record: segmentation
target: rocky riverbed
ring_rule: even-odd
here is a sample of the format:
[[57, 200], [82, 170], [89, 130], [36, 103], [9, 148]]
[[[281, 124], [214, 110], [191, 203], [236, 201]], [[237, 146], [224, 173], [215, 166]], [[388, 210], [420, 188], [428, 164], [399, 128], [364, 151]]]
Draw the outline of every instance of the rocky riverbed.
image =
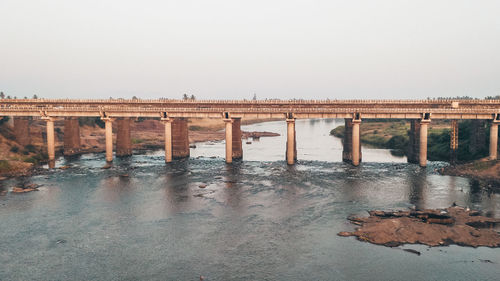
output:
[[422, 244], [430, 246], [442, 246], [454, 244], [463, 246], [480, 247], [478, 246], [495, 247], [500, 247], [500, 234], [494, 227], [500, 224], [500, 219], [483, 216], [481, 212], [462, 208], [463, 207], [454, 206], [446, 209], [434, 209], [399, 211], [394, 212], [378, 211], [369, 211], [369, 217], [349, 217], [349, 222], [361, 226], [352, 232], [341, 232], [337, 234], [340, 236], [355, 236], [358, 240], [391, 247], [396, 247], [403, 244]]

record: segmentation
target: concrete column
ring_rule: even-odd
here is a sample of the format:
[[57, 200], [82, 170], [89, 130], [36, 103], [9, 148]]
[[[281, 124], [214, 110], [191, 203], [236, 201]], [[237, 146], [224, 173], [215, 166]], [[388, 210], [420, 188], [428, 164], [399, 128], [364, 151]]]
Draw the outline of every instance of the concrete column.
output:
[[13, 118], [13, 130], [17, 143], [23, 147], [31, 143], [30, 138], [29, 117], [10, 117]]
[[241, 122], [241, 118], [233, 118], [232, 127], [232, 158], [235, 159], [240, 159], [243, 157], [242, 142]]
[[49, 164], [49, 168], [54, 168], [55, 164], [55, 144], [54, 123], [54, 118], [50, 117], [42, 117], [42, 119], [46, 121], [47, 139], [47, 147]]
[[352, 163], [354, 166], [358, 166], [361, 160], [360, 151], [361, 148], [360, 143], [360, 125], [361, 121], [359, 120], [353, 120], [352, 123]]
[[458, 124], [458, 120], [451, 120], [451, 124], [450, 141], [450, 162], [452, 163], [456, 163], [457, 159], [458, 139], [458, 128], [459, 130]]
[[479, 154], [486, 153], [487, 148], [486, 147], [486, 120], [471, 120], [471, 131], [469, 137], [469, 152], [472, 154]]
[[498, 157], [498, 127], [499, 123], [492, 122], [491, 124], [490, 131], [490, 138], [489, 155], [489, 159], [492, 160], [496, 160]]
[[419, 140], [420, 138], [419, 145], [419, 165], [422, 167], [426, 167], [427, 163], [427, 140], [428, 126], [429, 122], [423, 120], [420, 124], [420, 133]]
[[185, 118], [175, 118], [172, 123], [172, 158], [176, 159], [189, 157], [190, 154], [188, 132], [188, 120]]
[[167, 163], [172, 162], [172, 124], [173, 120], [169, 118], [161, 119], [165, 126], [165, 162]]
[[78, 118], [67, 117], [64, 122], [64, 155], [69, 156], [78, 154], [80, 151], [80, 128]]
[[105, 121], [105, 131], [106, 151], [106, 162], [111, 163], [113, 160], [113, 143], [112, 124], [113, 120], [110, 118], [102, 118], [103, 121]]
[[128, 118], [121, 118], [116, 120], [117, 125], [116, 136], [117, 134], [116, 141], [116, 156], [127, 156], [132, 155], [132, 148], [130, 128], [130, 119]]
[[232, 163], [232, 158], [233, 152], [232, 148], [233, 138], [232, 129], [233, 123], [233, 119], [224, 119], [225, 125], [225, 137], [226, 159], [226, 163]]
[[[362, 120], [359, 120], [345, 119], [345, 128], [343, 140], [343, 147], [342, 160], [345, 162], [349, 163], [353, 163], [354, 156], [353, 137], [353, 130], [354, 124], [357, 120], [358, 124], [357, 128], [358, 132], [357, 134], [359, 137], [359, 130], [360, 132], [359, 125], [361, 121]], [[358, 143], [356, 151], [358, 156], [355, 158], [358, 159], [358, 166], [361, 161], [362, 157], [360, 141], [358, 136]]]
[[287, 164], [292, 166], [295, 162], [296, 158], [296, 138], [295, 123], [295, 119], [291, 118], [293, 119], [286, 119], [287, 125], [287, 139], [286, 156]]
[[407, 160], [410, 163], [418, 164], [419, 162], [419, 157], [420, 135], [420, 120], [415, 120], [415, 119], [410, 121], [409, 143], [408, 151]]

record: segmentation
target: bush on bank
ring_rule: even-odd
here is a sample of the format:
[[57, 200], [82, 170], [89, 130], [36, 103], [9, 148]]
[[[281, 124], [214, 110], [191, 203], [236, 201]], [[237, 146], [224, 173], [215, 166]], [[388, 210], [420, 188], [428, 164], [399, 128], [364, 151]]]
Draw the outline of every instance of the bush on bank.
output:
[[[391, 126], [384, 129], [377, 129], [369, 134], [361, 134], [361, 140], [362, 144], [372, 146], [376, 148], [381, 148], [395, 150], [395, 154], [408, 155], [409, 137], [409, 130], [400, 128], [397, 125]], [[472, 123], [469, 119], [459, 122], [459, 144], [457, 152], [457, 158], [461, 161], [470, 161], [482, 158], [487, 156], [489, 152], [489, 139], [488, 135], [489, 129], [489, 124], [485, 129], [486, 135], [484, 144], [477, 147], [480, 148], [476, 151], [470, 149], [473, 141], [472, 137]], [[450, 129], [445, 129], [441, 130], [429, 130], [428, 141], [428, 159], [434, 161], [448, 161], [450, 158]], [[345, 126], [339, 126], [329, 132], [329, 134], [343, 139], [345, 132]], [[381, 122], [386, 123], [386, 119]]]

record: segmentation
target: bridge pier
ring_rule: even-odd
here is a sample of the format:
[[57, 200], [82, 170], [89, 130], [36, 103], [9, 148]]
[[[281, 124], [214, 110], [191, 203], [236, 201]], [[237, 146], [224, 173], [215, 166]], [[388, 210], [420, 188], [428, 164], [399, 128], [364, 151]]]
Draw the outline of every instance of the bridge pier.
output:
[[241, 119], [242, 118], [232, 118], [233, 122], [232, 123], [232, 158], [235, 159], [242, 159], [243, 155], [242, 142]]
[[498, 156], [498, 129], [499, 123], [497, 120], [493, 120], [491, 124], [490, 131], [490, 138], [489, 155], [489, 159], [492, 160], [497, 160]]
[[188, 130], [188, 120], [185, 118], [175, 118], [172, 123], [172, 157], [175, 159], [185, 158], [189, 157], [190, 153], [189, 145]]
[[451, 124], [450, 141], [450, 161], [452, 164], [456, 163], [457, 159], [458, 139], [458, 128], [459, 130], [458, 124], [458, 120], [451, 120]]
[[419, 163], [419, 153], [420, 131], [420, 120], [412, 119], [410, 122], [409, 142], [408, 151], [407, 161], [410, 163], [417, 164]]
[[77, 117], [67, 117], [64, 122], [64, 155], [69, 156], [78, 154], [80, 151], [80, 129], [79, 122]]
[[132, 121], [128, 118], [120, 118], [116, 120], [117, 127], [116, 138], [116, 156], [128, 156], [132, 155], [132, 148], [130, 128], [130, 121]]
[[361, 119], [345, 119], [345, 129], [343, 141], [343, 161], [353, 164], [354, 166], [358, 166], [362, 159], [360, 139], [360, 127]]
[[409, 148], [408, 155], [407, 159], [409, 163], [413, 163], [418, 164], [422, 167], [426, 167], [427, 163], [427, 145], [428, 125], [430, 122], [430, 116], [426, 114], [424, 119], [418, 120], [411, 120], [411, 124], [409, 136]]
[[170, 118], [164, 117], [166, 118], [162, 118], [162, 122], [164, 123], [165, 127], [165, 131], [164, 135], [165, 139], [165, 162], [168, 163], [172, 162], [172, 124], [173, 120]]
[[54, 168], [55, 166], [55, 143], [54, 124], [55, 118], [51, 117], [42, 117], [42, 119], [46, 121], [47, 139], [47, 145], [48, 157], [49, 163], [48, 161], [49, 168]]
[[29, 124], [30, 122], [29, 117], [17, 117], [13, 118], [13, 125], [14, 123], [13, 129], [16, 140], [19, 145], [23, 146], [23, 147], [31, 143], [30, 136]]
[[223, 119], [224, 123], [225, 121], [225, 153], [226, 163], [232, 163], [233, 147], [233, 135], [232, 131], [233, 127], [233, 119], [229, 118]]
[[113, 160], [113, 140], [112, 127], [112, 123], [114, 119], [107, 117], [102, 117], [104, 118], [100, 118], [105, 122], [105, 148], [106, 146], [105, 157], [106, 161], [109, 165]]
[[287, 135], [286, 154], [287, 165], [294, 165], [297, 159], [296, 138], [295, 119], [296, 118], [288, 118], [286, 119], [287, 125]]
[[469, 147], [469, 152], [473, 154], [475, 154], [481, 152], [485, 152], [486, 148], [486, 121], [484, 120], [471, 120], [471, 127]]
[[226, 154], [225, 152], [226, 163], [232, 163], [232, 160], [237, 159], [241, 159], [243, 156], [242, 143], [241, 122], [241, 118], [226, 118], [222, 120], [225, 122], [225, 144]]
[[422, 167], [426, 167], [427, 163], [427, 145], [428, 125], [430, 122], [430, 120], [422, 120], [420, 123], [420, 127], [419, 148], [419, 165]]

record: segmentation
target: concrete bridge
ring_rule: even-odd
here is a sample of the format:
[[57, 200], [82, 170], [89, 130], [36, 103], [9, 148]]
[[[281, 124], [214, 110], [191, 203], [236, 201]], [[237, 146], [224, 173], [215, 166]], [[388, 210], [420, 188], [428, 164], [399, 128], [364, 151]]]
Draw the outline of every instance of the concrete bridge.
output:
[[452, 156], [458, 148], [458, 120], [469, 119], [491, 123], [489, 155], [490, 159], [497, 159], [498, 151], [498, 125], [500, 121], [500, 100], [339, 100], [267, 100], [263, 101], [231, 100], [172, 100], [168, 99], [144, 100], [109, 99], [105, 100], [51, 99], [3, 99], [0, 103], [0, 116], [11, 116], [17, 121], [15, 127], [16, 135], [25, 135], [28, 130], [29, 122], [21, 117], [39, 117], [47, 122], [47, 142], [49, 161], [49, 166], [53, 166], [55, 155], [54, 121], [59, 118], [65, 118], [64, 150], [69, 154], [79, 148], [79, 132], [78, 117], [100, 117], [105, 123], [106, 151], [106, 162], [113, 162], [113, 148], [112, 127], [114, 122], [117, 126], [116, 155], [130, 155], [132, 151], [130, 136], [130, 118], [139, 117], [159, 118], [165, 125], [165, 161], [170, 162], [175, 158], [189, 157], [188, 127], [187, 118], [218, 118], [225, 122], [226, 138], [226, 162], [231, 163], [233, 159], [242, 157], [241, 128], [241, 118], [282, 118], [287, 124], [286, 160], [288, 164], [293, 165], [297, 158], [295, 130], [295, 120], [301, 118], [344, 118], [346, 131], [343, 143], [343, 160], [357, 166], [361, 162], [360, 125], [363, 119], [407, 119], [411, 121], [410, 143], [408, 160], [425, 168], [427, 160], [427, 138], [428, 126], [432, 120], [442, 119], [451, 121], [451, 144]]

